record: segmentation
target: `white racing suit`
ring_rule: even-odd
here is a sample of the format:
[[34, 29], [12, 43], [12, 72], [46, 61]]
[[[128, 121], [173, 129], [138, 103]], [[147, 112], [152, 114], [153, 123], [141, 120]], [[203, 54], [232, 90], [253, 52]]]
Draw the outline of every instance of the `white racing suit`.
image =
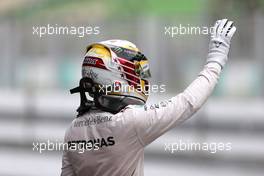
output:
[[120, 112], [116, 114], [95, 110], [90, 111], [84, 115], [74, 120], [66, 132], [64, 141], [73, 147], [76, 143], [90, 146], [83, 152], [70, 150], [64, 151], [61, 176], [143, 176], [144, 147], [145, 147], [166, 132], [186, 120], [200, 108], [212, 92], [216, 84], [221, 71], [221, 67], [218, 63], [212, 62], [207, 64], [196, 79], [181, 93], [167, 101], [161, 102], [157, 104], [149, 106], [128, 106]]

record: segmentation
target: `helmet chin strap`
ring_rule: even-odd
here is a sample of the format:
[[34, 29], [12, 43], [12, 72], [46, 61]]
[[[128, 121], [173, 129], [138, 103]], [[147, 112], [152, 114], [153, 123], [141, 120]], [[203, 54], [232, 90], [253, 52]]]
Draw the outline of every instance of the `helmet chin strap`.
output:
[[78, 114], [77, 117], [78, 117], [89, 111], [93, 106], [94, 108], [94, 102], [87, 99], [85, 92], [90, 92], [92, 91], [94, 86], [93, 81], [89, 78], [82, 78], [79, 82], [79, 86], [70, 90], [71, 95], [72, 94], [76, 93], [80, 93], [80, 105], [78, 109], [77, 110]]
[[[110, 95], [106, 95], [101, 91], [99, 91], [98, 87], [94, 84], [93, 80], [89, 78], [82, 78], [79, 82], [79, 86], [70, 90], [71, 95], [72, 94], [76, 93], [80, 93], [80, 105], [78, 109], [77, 110], [78, 114], [77, 117], [78, 117], [88, 112], [93, 108], [97, 108], [103, 111], [106, 111], [114, 114], [119, 112], [124, 108], [129, 105], [142, 105], [146, 103], [142, 100], [138, 98], [127, 96]], [[88, 92], [93, 98], [93, 101], [87, 99], [86, 94], [84, 93]]]
[[[81, 116], [86, 113], [90, 111], [93, 108], [97, 108], [101, 110], [113, 113], [117, 113], [127, 105], [122, 105], [122, 100], [123, 99], [125, 99], [125, 96], [121, 99], [115, 99], [115, 101], [110, 103], [114, 103], [116, 105], [121, 105], [117, 107], [116, 108], [107, 106], [108, 105], [103, 102], [109, 101], [103, 97], [102, 98], [103, 95], [98, 89], [95, 85], [91, 78], [82, 78], [79, 82], [79, 86], [72, 89], [70, 91], [71, 94], [79, 93], [80, 95], [80, 104], [77, 110], [78, 114], [77, 113], [77, 117]], [[93, 101], [87, 99], [86, 94], [84, 93], [88, 92], [93, 97]]]

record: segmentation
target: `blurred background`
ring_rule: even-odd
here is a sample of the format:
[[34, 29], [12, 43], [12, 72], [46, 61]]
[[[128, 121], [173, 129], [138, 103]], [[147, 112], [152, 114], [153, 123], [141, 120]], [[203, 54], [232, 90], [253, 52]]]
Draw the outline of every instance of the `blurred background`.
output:
[[[263, 33], [264, 23], [264, 0], [230, 0], [225, 2], [218, 0], [140, 0], [31, 0], [0, 0], [0, 156], [0, 176], [32, 176], [59, 175], [61, 164], [61, 151], [39, 153], [32, 150], [32, 142], [45, 141], [62, 141], [65, 130], [76, 115], [76, 109], [79, 104], [79, 95], [69, 95], [69, 89], [77, 86], [81, 75], [81, 65], [86, 45], [92, 42], [110, 39], [125, 39], [137, 44], [149, 59], [151, 68], [153, 84], [166, 84], [166, 94], [152, 95], [148, 103], [160, 101], [179, 93], [195, 78], [204, 65], [208, 49], [209, 35], [179, 35], [172, 37], [164, 34], [166, 26], [188, 25], [193, 26], [212, 26], [217, 19], [228, 18], [234, 20], [237, 27], [237, 32], [233, 38], [230, 59], [212, 96], [198, 113], [191, 119], [154, 142], [145, 151], [145, 176], [171, 175], [200, 176], [215, 175], [246, 176], [259, 176], [264, 174], [264, 62], [263, 55], [264, 37]], [[181, 151], [170, 154], [163, 149], [166, 142], [177, 142], [180, 140], [194, 142], [213, 142], [232, 143], [232, 151], [219, 151], [214, 154], [203, 151]], [[99, 35], [87, 35], [80, 37], [73, 35], [47, 35], [40, 38], [33, 34], [33, 26], [47, 26], [47, 24], [66, 26], [99, 26], [100, 31]]]

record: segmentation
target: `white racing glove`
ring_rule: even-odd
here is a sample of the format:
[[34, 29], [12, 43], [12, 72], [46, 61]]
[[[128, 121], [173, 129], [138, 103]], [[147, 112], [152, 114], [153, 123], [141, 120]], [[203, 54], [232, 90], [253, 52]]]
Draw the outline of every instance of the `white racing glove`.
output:
[[228, 58], [228, 54], [232, 37], [236, 30], [236, 28], [233, 24], [233, 21], [230, 21], [226, 19], [221, 19], [223, 20], [219, 20], [215, 23], [213, 32], [211, 36], [211, 40], [209, 44], [209, 51], [207, 59], [207, 63], [214, 62], [218, 63], [223, 68]]

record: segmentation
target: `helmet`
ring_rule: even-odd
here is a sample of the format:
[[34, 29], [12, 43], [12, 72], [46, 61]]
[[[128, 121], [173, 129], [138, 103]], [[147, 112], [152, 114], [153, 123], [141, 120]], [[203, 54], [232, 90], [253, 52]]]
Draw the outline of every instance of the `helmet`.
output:
[[128, 41], [124, 40], [108, 40], [92, 44], [87, 47], [85, 57], [82, 66], [82, 78], [88, 78], [92, 81], [96, 91], [90, 91], [89, 95], [94, 98], [95, 104], [102, 109], [113, 112], [119, 112], [123, 108], [128, 105], [143, 105], [147, 100], [149, 93], [149, 81], [150, 75], [149, 64], [147, 59], [139, 50], [134, 44]]

